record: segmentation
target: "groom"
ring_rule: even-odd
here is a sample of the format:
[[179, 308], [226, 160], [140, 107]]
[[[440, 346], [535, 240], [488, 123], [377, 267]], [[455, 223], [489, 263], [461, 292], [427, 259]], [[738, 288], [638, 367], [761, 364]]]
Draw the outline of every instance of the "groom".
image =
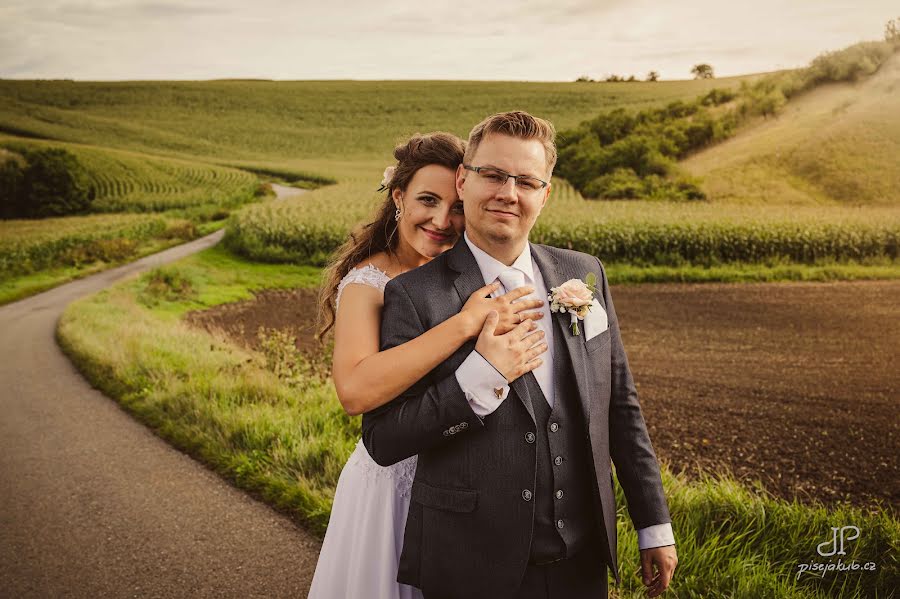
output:
[[424, 265], [394, 278], [385, 287], [381, 340], [382, 350], [402, 344], [458, 313], [473, 291], [498, 279], [503, 286], [495, 296], [522, 285], [533, 286], [539, 299], [568, 280], [597, 276], [591, 309], [573, 334], [570, 314], [546, 312], [536, 323], [544, 332], [548, 347], [536, 369], [510, 381], [491, 360], [508, 346], [516, 330], [499, 337], [487, 332], [468, 342], [400, 397], [363, 417], [363, 443], [376, 462], [384, 466], [419, 454], [397, 581], [421, 588], [426, 598], [594, 598], [607, 596], [607, 564], [620, 582], [616, 558], [616, 510], [610, 459], [614, 462], [638, 536], [644, 582], [651, 597], [661, 594], [668, 585], [677, 562], [674, 539], [656, 457], [650, 442], [626, 358], [604, 268], [597, 258], [583, 253], [530, 243], [527, 238], [550, 193], [549, 181], [556, 159], [553, 125], [522, 111], [491, 115], [471, 131], [464, 163], [457, 172], [457, 189], [465, 207], [466, 233], [453, 248]]

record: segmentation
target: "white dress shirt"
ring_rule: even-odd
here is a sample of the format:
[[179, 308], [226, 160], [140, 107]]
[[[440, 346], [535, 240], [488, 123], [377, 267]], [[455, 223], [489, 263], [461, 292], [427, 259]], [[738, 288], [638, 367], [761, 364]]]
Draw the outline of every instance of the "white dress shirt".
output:
[[[457, 380], [474, 412], [482, 418], [496, 410], [509, 394], [509, 383], [504, 376], [474, 349], [455, 372]], [[525, 284], [534, 287], [535, 292], [518, 300], [539, 298], [546, 300], [548, 292], [540, 270], [533, 262], [529, 242], [510, 267], [497, 260], [473, 243], [464, 231], [464, 239], [474, 256], [486, 285], [498, 281], [499, 274], [509, 268], [519, 269], [525, 276]], [[544, 362], [532, 371], [552, 410], [555, 400], [555, 389], [552, 380], [554, 352], [551, 314], [548, 301], [544, 301], [540, 310], [544, 313], [544, 317], [533, 322], [544, 332], [548, 350], [540, 355]], [[671, 523], [664, 523], [637, 530], [639, 549], [675, 544]], [[501, 283], [500, 288], [491, 295], [497, 297], [507, 292]], [[503, 390], [499, 398], [496, 394], [495, 389]]]

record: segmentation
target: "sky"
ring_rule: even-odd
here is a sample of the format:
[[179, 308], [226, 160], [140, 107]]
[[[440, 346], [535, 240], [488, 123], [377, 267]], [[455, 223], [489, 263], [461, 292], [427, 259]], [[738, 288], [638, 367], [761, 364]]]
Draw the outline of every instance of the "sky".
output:
[[580, 76], [634, 75], [640, 79], [653, 69], [664, 79], [689, 79], [692, 65], [710, 63], [718, 77], [806, 66], [816, 55], [861, 41], [882, 39], [886, 21], [900, 16], [897, 0], [862, 0], [853, 6], [845, 0], [759, 0], [741, 4], [719, 0], [457, 0], [452, 2], [429, 0], [355, 0], [330, 2], [301, 0], [0, 0], [0, 79], [64, 78], [80, 80], [200, 80], [221, 78], [304, 79], [446, 79], [532, 81], [571, 81]]

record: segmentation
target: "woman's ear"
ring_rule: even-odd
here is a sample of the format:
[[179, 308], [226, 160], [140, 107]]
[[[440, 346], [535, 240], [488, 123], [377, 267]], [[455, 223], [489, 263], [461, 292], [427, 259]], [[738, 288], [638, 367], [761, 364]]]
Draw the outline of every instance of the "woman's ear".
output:
[[402, 200], [403, 192], [399, 189], [395, 188], [392, 192], [392, 198], [394, 202], [396, 208], [402, 211], [403, 207]]
[[466, 171], [463, 164], [460, 164], [457, 169], [455, 180], [455, 185], [458, 197], [462, 198], [463, 192], [463, 185], [465, 181], [466, 175]]

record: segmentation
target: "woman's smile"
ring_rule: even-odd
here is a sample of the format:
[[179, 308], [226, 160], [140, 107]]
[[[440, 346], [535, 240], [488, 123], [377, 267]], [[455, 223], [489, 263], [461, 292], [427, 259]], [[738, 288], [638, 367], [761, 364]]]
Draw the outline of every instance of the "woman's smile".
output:
[[443, 234], [436, 232], [430, 230], [424, 227], [420, 227], [426, 235], [426, 236], [435, 241], [440, 242], [444, 242], [450, 239], [451, 236], [448, 234]]

